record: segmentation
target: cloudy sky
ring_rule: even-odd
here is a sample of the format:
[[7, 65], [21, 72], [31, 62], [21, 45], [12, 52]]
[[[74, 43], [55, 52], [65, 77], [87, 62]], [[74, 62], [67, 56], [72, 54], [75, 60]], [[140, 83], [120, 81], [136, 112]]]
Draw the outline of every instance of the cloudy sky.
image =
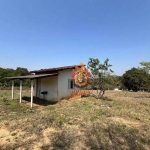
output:
[[32, 70], [56, 67], [79, 64], [80, 62], [87, 64], [89, 58], [98, 58], [102, 64], [106, 58], [109, 58], [109, 63], [113, 65], [112, 69], [114, 70], [116, 75], [121, 75], [126, 71], [134, 67], [138, 67], [140, 61], [150, 61], [150, 0], [0, 0], [0, 67], [9, 68], [24, 67], [31, 71]]

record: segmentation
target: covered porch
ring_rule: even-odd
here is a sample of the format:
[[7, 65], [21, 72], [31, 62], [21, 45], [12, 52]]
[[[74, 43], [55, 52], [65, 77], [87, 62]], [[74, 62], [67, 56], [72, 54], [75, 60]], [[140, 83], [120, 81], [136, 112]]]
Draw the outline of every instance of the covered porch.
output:
[[12, 99], [14, 99], [14, 80], [19, 79], [20, 81], [20, 99], [19, 97], [20, 101], [21, 104], [22, 100], [22, 87], [23, 89], [22, 85], [22, 81], [26, 79], [29, 79], [31, 82], [31, 93], [30, 106], [32, 109], [33, 105], [33, 97], [34, 85], [34, 81], [38, 80], [37, 79], [50, 77], [55, 76], [59, 75], [57, 74], [59, 73], [55, 73], [53, 74], [45, 74], [33, 75], [21, 76], [11, 77], [7, 77], [7, 79], [12, 80]]

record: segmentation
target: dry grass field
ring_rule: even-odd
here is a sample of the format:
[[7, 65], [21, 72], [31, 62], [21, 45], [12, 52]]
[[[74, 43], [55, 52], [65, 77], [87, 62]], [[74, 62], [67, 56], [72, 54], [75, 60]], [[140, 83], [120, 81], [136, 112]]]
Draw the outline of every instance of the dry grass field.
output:
[[[106, 91], [105, 97], [108, 97], [104, 100], [98, 100], [91, 97], [72, 100], [63, 100], [55, 104], [36, 103], [36, 99], [33, 99], [35, 103], [33, 109], [30, 109], [30, 102], [24, 99], [20, 105], [19, 102], [19, 91], [15, 90], [15, 99], [11, 101], [11, 91], [7, 90], [1, 90], [0, 93], [0, 150], [28, 150], [32, 149], [39, 150], [150, 150], [150, 93], [140, 92]], [[29, 90], [24, 90], [23, 95], [27, 97], [31, 95]]]

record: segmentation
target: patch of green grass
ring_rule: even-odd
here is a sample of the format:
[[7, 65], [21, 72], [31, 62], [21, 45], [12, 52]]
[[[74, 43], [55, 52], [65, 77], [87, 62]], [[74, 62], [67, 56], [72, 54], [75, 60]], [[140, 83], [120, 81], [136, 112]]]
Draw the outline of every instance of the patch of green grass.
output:
[[55, 110], [55, 106], [49, 106], [48, 105], [47, 110], [51, 110], [51, 111]]

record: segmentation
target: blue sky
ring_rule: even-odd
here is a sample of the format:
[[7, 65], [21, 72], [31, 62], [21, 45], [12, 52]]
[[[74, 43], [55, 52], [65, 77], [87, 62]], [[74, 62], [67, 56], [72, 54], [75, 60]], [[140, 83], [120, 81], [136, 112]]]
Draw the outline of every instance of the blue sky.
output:
[[32, 70], [71, 65], [78, 64], [81, 62], [87, 64], [90, 57], [99, 59], [102, 63], [107, 58], [109, 58], [110, 62], [113, 66], [112, 68], [116, 75], [121, 75], [126, 71], [134, 67], [138, 67], [140, 61], [150, 61], [150, 0], [0, 0], [0, 67], [7, 68], [12, 68], [21, 67], [28, 68], [28, 70]]

